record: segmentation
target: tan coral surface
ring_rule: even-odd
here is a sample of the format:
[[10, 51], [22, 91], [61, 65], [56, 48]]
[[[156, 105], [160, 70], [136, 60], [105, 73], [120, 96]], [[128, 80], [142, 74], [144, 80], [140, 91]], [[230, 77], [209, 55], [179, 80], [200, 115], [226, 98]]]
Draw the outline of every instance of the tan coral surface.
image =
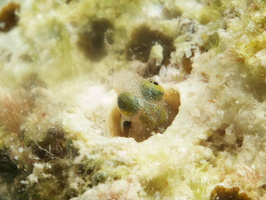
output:
[[[125, 199], [129, 200], [144, 199], [190, 200], [227, 199], [231, 196], [238, 200], [253, 199], [266, 199], [266, 38], [265, 25], [266, 21], [265, 0], [133, 0], [43, 0], [1, 0], [0, 6], [0, 197], [4, 200], [56, 200], [60, 199], [85, 200]], [[171, 124], [162, 134], [153, 132], [151, 137], [141, 142], [136, 142], [132, 137], [113, 137], [120, 128], [120, 113], [117, 107], [117, 94], [114, 87], [126, 88], [128, 84], [133, 93], [139, 90], [135, 79], [125, 73], [121, 75], [121, 71], [132, 71], [142, 78], [147, 80], [151, 78], [165, 89], [164, 100], [177, 115]]]

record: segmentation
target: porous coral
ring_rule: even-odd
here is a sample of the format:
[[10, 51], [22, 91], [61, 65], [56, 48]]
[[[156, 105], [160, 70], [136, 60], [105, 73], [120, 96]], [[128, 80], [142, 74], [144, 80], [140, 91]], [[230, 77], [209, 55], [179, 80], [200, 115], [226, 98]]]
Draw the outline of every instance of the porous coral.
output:
[[247, 194], [238, 192], [241, 190], [237, 187], [230, 188], [226, 188], [222, 186], [216, 186], [211, 193], [210, 198], [210, 200], [250, 200], [252, 199], [248, 197]]
[[[43, 1], [33, 0], [20, 1], [19, 20], [17, 27], [7, 33], [0, 33], [0, 86], [2, 103], [0, 108], [9, 108], [1, 114], [0, 141], [2, 170], [0, 195], [0, 199], [76, 199], [209, 199], [212, 189], [219, 185], [226, 187], [215, 190], [212, 197], [231, 194], [238, 198], [243, 197], [235, 186], [239, 187], [251, 199], [265, 199], [265, 112], [266, 108], [265, 99], [264, 54], [265, 2], [258, 0], [253, 1], [207, 0], [174, 0], [160, 1], [154, 0], [134, 1], [116, 0], [80, 1], [52, 0]], [[137, 143], [133, 138], [111, 137], [121, 130], [121, 124], [126, 129], [131, 128], [127, 118], [122, 124], [119, 109], [112, 110], [117, 102], [117, 97], [127, 85], [131, 85], [127, 93], [140, 94], [145, 101], [146, 113], [141, 117], [142, 122], [153, 129], [146, 140]], [[152, 84], [157, 87], [156, 82], [164, 89], [163, 101], [171, 106], [171, 111], [178, 113], [170, 125], [166, 127], [162, 120], [157, 123], [165, 127], [163, 131], [146, 118], [160, 119], [161, 112], [150, 112], [160, 110], [156, 102], [162, 99], [162, 90], [147, 90], [146, 86]], [[154, 81], [140, 88], [136, 77], [123, 76], [118, 79], [114, 74], [121, 70], [137, 72], [141, 78], [152, 77]], [[79, 41], [86, 46], [85, 52], [80, 48]], [[117, 87], [112, 88], [112, 82], [120, 82]], [[0, 1], [1, 7], [7, 5], [7, 1]], [[119, 106], [124, 108], [123, 100]], [[81, 38], [82, 32], [87, 36]]]
[[7, 32], [9, 31], [17, 25], [19, 19], [18, 14], [17, 16], [20, 7], [19, 4], [12, 2], [8, 4], [3, 8], [2, 9], [0, 13], [0, 32]]

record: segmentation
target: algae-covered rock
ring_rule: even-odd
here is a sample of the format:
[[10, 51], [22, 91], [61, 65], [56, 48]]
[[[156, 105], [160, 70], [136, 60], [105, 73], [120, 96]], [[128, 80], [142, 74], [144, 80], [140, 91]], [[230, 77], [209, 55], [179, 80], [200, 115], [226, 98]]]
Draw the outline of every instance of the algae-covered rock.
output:
[[242, 0], [145, 0], [141, 1], [113, 0], [48, 0], [44, 1], [34, 0], [15, 1], [2, 0], [0, 6], [0, 199], [5, 200], [46, 200], [70, 199], [75, 200], [100, 199], [187, 199], [191, 200], [226, 199], [253, 199], [264, 200], [266, 196], [265, 148], [266, 140], [266, 93], [265, 80], [266, 68], [265, 1], [257, 0], [250, 1]]

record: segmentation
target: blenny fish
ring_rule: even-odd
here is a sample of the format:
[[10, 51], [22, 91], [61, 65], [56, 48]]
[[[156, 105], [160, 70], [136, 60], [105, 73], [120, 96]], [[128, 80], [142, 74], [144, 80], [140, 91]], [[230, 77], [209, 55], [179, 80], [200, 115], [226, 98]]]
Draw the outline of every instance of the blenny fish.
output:
[[172, 122], [178, 112], [178, 108], [180, 104], [179, 97], [179, 93], [175, 90], [171, 89], [166, 91], [155, 81], [151, 79], [144, 79], [134, 72], [124, 71], [117, 74], [114, 78], [114, 82], [113, 87], [118, 96], [117, 99], [117, 104], [112, 113], [112, 120], [111, 131], [113, 136], [132, 137], [138, 142], [145, 140], [150, 137], [154, 133], [163, 133]]

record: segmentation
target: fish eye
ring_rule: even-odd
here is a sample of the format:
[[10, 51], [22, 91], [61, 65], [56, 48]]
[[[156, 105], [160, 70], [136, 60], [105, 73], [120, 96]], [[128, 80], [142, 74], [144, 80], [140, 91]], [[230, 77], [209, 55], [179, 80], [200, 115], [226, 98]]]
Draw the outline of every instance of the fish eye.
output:
[[118, 96], [117, 101], [118, 106], [122, 113], [123, 114], [127, 116], [131, 116], [135, 114], [136, 114], [139, 109], [139, 103], [138, 98], [127, 92], [123, 92]]
[[127, 106], [126, 101], [123, 99], [118, 99], [118, 105], [121, 110], [126, 110]]
[[155, 85], [159, 85], [158, 82], [151, 80], [149, 80], [149, 82], [154, 84]]
[[160, 85], [159, 86], [157, 82], [149, 80], [150, 81], [143, 81], [140, 87], [141, 91], [142, 94], [145, 99], [150, 100], [158, 100], [162, 99], [163, 95], [164, 95], [164, 91], [162, 87]]

